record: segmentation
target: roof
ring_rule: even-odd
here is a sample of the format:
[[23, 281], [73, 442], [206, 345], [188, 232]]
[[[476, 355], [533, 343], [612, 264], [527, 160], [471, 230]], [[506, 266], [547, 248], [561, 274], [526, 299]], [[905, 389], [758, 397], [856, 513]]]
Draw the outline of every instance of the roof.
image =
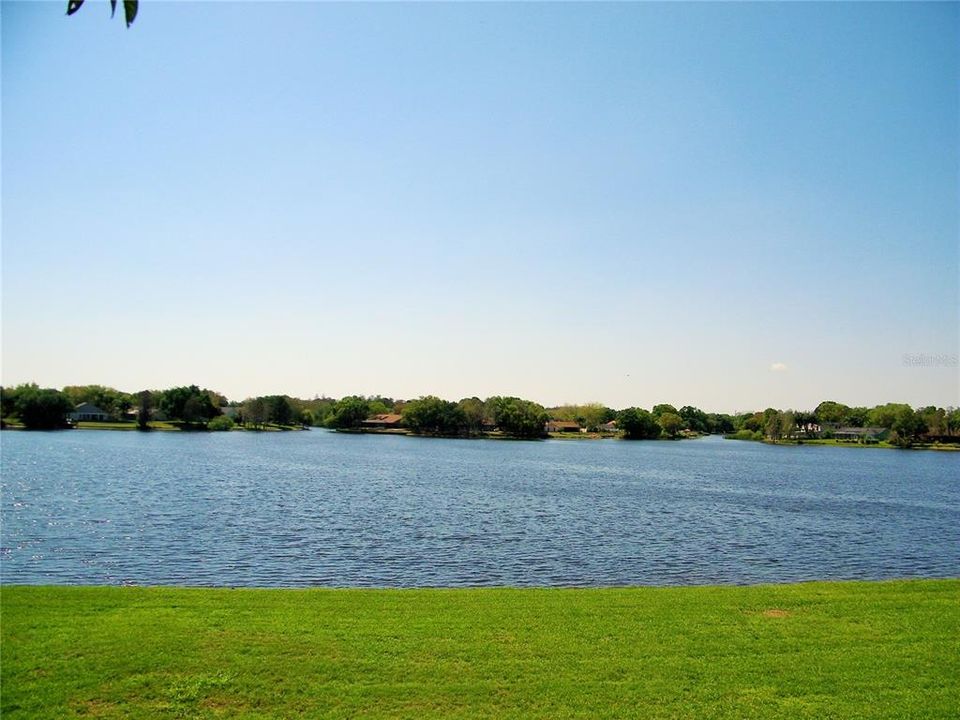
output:
[[390, 413], [385, 414], [380, 414], [374, 415], [363, 421], [364, 423], [377, 424], [397, 424], [402, 420], [402, 416], [400, 414]]
[[92, 414], [96, 413], [99, 414], [106, 414], [98, 407], [88, 402], [84, 402], [76, 405], [74, 410], [78, 412], [83, 412]]
[[866, 435], [870, 434], [875, 435], [883, 433], [887, 429], [880, 427], [841, 427], [834, 430], [835, 433]]
[[572, 421], [554, 420], [550, 420], [547, 424], [554, 427], [561, 428], [566, 428], [571, 429], [575, 428], [579, 429], [580, 427], [579, 423]]

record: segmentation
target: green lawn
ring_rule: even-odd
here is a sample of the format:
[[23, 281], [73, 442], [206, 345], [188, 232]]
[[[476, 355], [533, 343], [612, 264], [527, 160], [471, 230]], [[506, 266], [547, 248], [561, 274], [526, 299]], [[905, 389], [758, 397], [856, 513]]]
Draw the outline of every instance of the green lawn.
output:
[[[124, 422], [116, 422], [80, 421], [75, 424], [78, 430], [111, 430], [134, 431], [138, 430], [137, 423], [132, 421]], [[184, 431], [184, 424], [178, 421], [149, 421], [150, 430], [167, 431]], [[303, 429], [301, 425], [279, 425], [271, 423], [255, 429], [255, 431], [299, 431]], [[205, 432], [206, 428], [198, 425], [191, 428], [187, 427], [186, 431]], [[242, 426], [236, 426], [230, 430], [235, 431], [247, 430], [254, 431], [254, 428], [246, 428]]]
[[[76, 428], [82, 430], [90, 429], [97, 430], [112, 430], [135, 431], [139, 430], [138, 425], [135, 421], [77, 421]], [[149, 423], [151, 430], [175, 431], [180, 429], [175, 424], [165, 421], [152, 421]]]
[[3, 587], [0, 594], [2, 613], [2, 718], [337, 718], [342, 717], [625, 718], [956, 718], [960, 709], [960, 580], [869, 583], [825, 583], [748, 587], [599, 589], [355, 590], [209, 590], [152, 588]]

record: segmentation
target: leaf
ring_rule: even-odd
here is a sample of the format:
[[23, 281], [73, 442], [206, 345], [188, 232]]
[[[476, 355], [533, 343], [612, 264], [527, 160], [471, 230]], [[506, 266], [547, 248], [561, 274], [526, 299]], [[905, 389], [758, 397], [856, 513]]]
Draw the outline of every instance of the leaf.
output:
[[111, 19], [115, 16], [116, 6], [117, 0], [110, 0], [111, 8]]
[[67, 13], [68, 16], [74, 14], [83, 4], [84, 0], [68, 0]]
[[125, 16], [127, 28], [131, 25], [136, 17], [138, 9], [138, 0], [123, 0]]

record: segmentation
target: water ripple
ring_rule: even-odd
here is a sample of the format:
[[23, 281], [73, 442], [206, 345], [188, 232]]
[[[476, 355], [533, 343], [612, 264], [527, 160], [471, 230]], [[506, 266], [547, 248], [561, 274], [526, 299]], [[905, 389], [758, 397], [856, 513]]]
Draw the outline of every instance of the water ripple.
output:
[[937, 453], [859, 452], [843, 448], [785, 449], [713, 439], [675, 443], [583, 442], [506, 443], [340, 435], [318, 431], [286, 434], [152, 434], [93, 432], [3, 434], [0, 577], [5, 583], [404, 587], [441, 586], [581, 586], [780, 582], [816, 579], [960, 576], [960, 457]]

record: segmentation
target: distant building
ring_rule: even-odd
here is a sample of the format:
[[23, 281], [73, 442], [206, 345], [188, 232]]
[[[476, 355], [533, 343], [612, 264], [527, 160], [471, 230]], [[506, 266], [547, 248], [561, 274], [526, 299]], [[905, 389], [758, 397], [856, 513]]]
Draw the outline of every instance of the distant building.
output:
[[76, 405], [74, 411], [68, 414], [69, 419], [76, 421], [106, 421], [110, 419], [108, 414], [104, 412], [98, 407], [90, 403], [85, 402]]
[[369, 429], [386, 429], [402, 427], [402, 415], [393, 413], [374, 415], [367, 419], [361, 422], [361, 427]]
[[605, 423], [600, 426], [600, 430], [604, 432], [617, 432], [619, 429], [616, 420], [612, 420], [606, 423]]
[[822, 436], [823, 428], [819, 423], [809, 422], [811, 423], [798, 423], [788, 435], [789, 439], [807, 439], [818, 438]]
[[864, 442], [866, 443], [879, 442], [887, 431], [884, 427], [868, 427], [864, 428], [856, 427], [840, 427], [833, 430], [833, 438], [839, 441]]
[[545, 428], [546, 432], [551, 433], [581, 432], [580, 425], [574, 421], [551, 420], [546, 423]]

